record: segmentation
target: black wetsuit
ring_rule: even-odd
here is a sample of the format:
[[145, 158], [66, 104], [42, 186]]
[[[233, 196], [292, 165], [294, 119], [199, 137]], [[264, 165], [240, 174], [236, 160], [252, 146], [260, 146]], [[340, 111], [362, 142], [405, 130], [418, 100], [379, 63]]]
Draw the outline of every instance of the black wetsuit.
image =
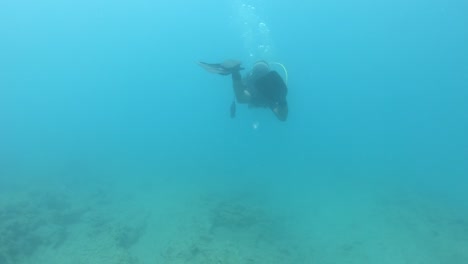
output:
[[[237, 102], [241, 104], [247, 104], [251, 107], [263, 107], [272, 109], [280, 120], [285, 121], [288, 114], [288, 110], [286, 98], [287, 94], [287, 86], [277, 72], [269, 70], [256, 71], [255, 67], [245, 78], [241, 77], [240, 71], [236, 71], [232, 72], [233, 87]], [[279, 110], [282, 113], [278, 113]]]

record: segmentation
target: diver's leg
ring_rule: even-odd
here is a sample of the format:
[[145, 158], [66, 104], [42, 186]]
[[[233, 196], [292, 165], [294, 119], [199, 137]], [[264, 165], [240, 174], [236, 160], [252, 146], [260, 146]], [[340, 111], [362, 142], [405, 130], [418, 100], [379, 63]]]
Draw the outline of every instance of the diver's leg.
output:
[[245, 85], [243, 84], [241, 75], [239, 71], [232, 72], [233, 89], [238, 103], [248, 103], [250, 99], [250, 95], [247, 90]]

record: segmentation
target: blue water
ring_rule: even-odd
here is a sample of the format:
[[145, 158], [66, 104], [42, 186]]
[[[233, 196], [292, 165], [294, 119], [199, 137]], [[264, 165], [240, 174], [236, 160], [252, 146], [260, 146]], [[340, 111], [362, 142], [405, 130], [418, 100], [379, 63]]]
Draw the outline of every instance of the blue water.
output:
[[[237, 264], [330, 263], [468, 263], [468, 68], [468, 3], [464, 1], [314, 1], [211, 0], [197, 1], [75, 1], [63, 0], [23, 1], [1, 0], [0, 5], [0, 264], [23, 263], [169, 263]], [[280, 64], [271, 64], [288, 83], [289, 118], [280, 123], [269, 109], [251, 109], [238, 103], [236, 119], [229, 118], [229, 107], [234, 97], [230, 78], [207, 73], [196, 61], [220, 62], [226, 59], [239, 59], [248, 70], [258, 59]]]

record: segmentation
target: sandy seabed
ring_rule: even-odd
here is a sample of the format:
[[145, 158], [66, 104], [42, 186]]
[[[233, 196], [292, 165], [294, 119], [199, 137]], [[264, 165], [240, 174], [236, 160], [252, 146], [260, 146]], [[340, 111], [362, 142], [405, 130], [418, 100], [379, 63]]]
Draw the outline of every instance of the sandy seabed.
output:
[[0, 192], [0, 264], [79, 264], [83, 263], [118, 264], [162, 263], [173, 264], [191, 263], [198, 264], [302, 264], [306, 263], [327, 264], [356, 263], [403, 264], [468, 263], [468, 214], [455, 206], [450, 206], [435, 197], [401, 191], [396, 195], [371, 188], [347, 190], [345, 186], [328, 186], [284, 199], [273, 198], [281, 202], [272, 202], [270, 195], [263, 195], [261, 191], [223, 191], [189, 186], [182, 189], [179, 184], [168, 182], [125, 189], [120, 187], [104, 188], [91, 188], [78, 191], [56, 186], [12, 189]]

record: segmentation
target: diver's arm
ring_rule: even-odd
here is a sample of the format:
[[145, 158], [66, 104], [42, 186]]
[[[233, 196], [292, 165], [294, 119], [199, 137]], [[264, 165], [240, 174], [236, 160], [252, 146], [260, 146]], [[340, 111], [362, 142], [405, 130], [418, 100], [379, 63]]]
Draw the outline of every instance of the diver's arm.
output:
[[234, 94], [238, 103], [246, 103], [250, 102], [251, 97], [246, 88], [248, 88], [244, 84], [241, 76], [240, 71], [244, 69], [241, 65], [240, 61], [232, 60], [227, 60], [222, 63], [215, 63], [197, 62], [200, 66], [209, 72], [222, 75], [227, 75], [231, 74], [232, 76]]
[[244, 84], [241, 76], [240, 71], [234, 71], [232, 73], [233, 89], [238, 103], [247, 103], [250, 101], [251, 97], [247, 90], [247, 88]]

